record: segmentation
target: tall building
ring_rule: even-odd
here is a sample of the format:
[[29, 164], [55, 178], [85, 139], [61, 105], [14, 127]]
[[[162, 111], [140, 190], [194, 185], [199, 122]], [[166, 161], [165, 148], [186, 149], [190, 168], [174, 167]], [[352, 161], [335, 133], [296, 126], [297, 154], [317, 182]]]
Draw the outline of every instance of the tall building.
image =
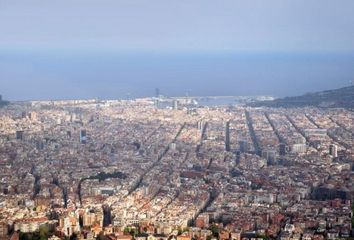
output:
[[19, 140], [23, 140], [23, 135], [24, 131], [16, 131], [16, 139]]
[[154, 107], [157, 108], [159, 107], [159, 99], [155, 99], [154, 102]]
[[279, 154], [280, 156], [284, 156], [286, 153], [286, 144], [282, 143], [280, 143], [279, 146]]
[[263, 150], [262, 153], [262, 157], [266, 159], [268, 163], [272, 163], [275, 162], [277, 154], [277, 151], [272, 149], [265, 149], [267, 150]]
[[85, 144], [87, 141], [86, 130], [80, 130], [80, 143]]
[[173, 109], [176, 110], [178, 109], [178, 101], [177, 100], [173, 100]]
[[204, 126], [204, 122], [205, 121], [201, 120], [197, 122], [197, 129], [202, 131]]
[[169, 146], [172, 151], [175, 151], [177, 146], [176, 143], [172, 142], [174, 143], [170, 143], [170, 146]]
[[2, 101], [2, 95], [0, 95], [0, 101]]
[[28, 115], [29, 119], [33, 120], [37, 120], [37, 113], [35, 112], [30, 112]]
[[26, 118], [27, 116], [27, 112], [26, 111], [22, 111], [21, 116], [22, 118]]
[[241, 153], [245, 153], [249, 151], [248, 141], [244, 140], [240, 140], [242, 141], [239, 141], [240, 151]]
[[156, 88], [155, 91], [155, 97], [158, 98], [160, 97], [160, 92], [159, 88]]
[[337, 145], [333, 144], [332, 143], [329, 147], [329, 154], [334, 158], [338, 157], [338, 149]]

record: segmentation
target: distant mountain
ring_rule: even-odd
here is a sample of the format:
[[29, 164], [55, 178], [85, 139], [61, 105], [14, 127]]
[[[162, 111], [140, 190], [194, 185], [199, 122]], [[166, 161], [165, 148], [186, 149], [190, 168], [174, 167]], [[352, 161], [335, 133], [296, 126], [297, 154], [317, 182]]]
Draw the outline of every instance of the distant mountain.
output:
[[280, 98], [270, 101], [260, 101], [249, 104], [256, 107], [258, 106], [277, 107], [302, 107], [306, 106], [327, 107], [338, 107], [349, 108], [354, 109], [354, 86], [351, 86], [343, 88], [312, 93], [305, 94], [301, 96]]

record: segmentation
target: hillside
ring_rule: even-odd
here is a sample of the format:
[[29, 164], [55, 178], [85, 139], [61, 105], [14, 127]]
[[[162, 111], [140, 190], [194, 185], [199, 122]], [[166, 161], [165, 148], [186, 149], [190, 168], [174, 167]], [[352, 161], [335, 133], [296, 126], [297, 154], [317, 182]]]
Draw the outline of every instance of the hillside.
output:
[[1, 99], [0, 102], [0, 107], [2, 107], [8, 104], [9, 104], [9, 102]]
[[275, 107], [302, 107], [306, 106], [327, 107], [338, 107], [349, 108], [354, 109], [354, 86], [349, 86], [351, 87], [346, 87], [338, 89], [324, 91], [320, 92], [304, 94], [303, 96], [288, 97], [276, 99], [272, 101], [261, 101], [250, 104], [250, 106], [254, 106], [256, 107], [260, 106]]

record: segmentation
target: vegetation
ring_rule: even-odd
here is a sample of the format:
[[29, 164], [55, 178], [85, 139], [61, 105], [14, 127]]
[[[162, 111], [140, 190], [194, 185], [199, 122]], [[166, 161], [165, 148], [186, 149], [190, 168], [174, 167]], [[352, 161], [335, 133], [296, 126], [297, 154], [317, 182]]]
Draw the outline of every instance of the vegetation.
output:
[[39, 227], [39, 231], [32, 233], [24, 233], [20, 232], [19, 235], [19, 239], [22, 240], [45, 240], [49, 238], [53, 233], [51, 233], [48, 226], [47, 225], [43, 225]]
[[100, 172], [99, 174], [92, 176], [89, 177], [82, 180], [94, 179], [98, 179], [99, 181], [103, 181], [110, 178], [116, 178], [125, 179], [126, 177], [127, 176], [123, 173], [119, 171], [115, 171], [117, 172], [110, 173]]
[[338, 89], [306, 94], [301, 96], [280, 98], [272, 101], [261, 101], [249, 104], [252, 106], [283, 107], [302, 107], [306, 106], [327, 107], [341, 107], [345, 108], [354, 109], [354, 86], [349, 86], [351, 87], [346, 87]]
[[212, 224], [209, 228], [209, 229], [212, 233], [213, 237], [216, 237], [217, 238], [219, 234], [219, 228], [216, 224]]
[[127, 235], [135, 236], [140, 233], [138, 228], [134, 227], [125, 227], [123, 231], [124, 234]]

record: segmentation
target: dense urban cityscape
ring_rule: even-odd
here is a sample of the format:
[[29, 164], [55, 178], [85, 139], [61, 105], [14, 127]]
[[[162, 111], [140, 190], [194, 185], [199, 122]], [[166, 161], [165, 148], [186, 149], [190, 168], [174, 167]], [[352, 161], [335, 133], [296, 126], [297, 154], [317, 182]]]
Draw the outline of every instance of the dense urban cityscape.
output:
[[311, 107], [289, 108], [251, 107], [244, 105], [206, 106], [196, 106], [175, 100], [168, 107], [159, 107], [159, 97], [127, 100], [78, 100], [15, 102], [0, 108], [0, 239], [77, 239], [158, 240], [267, 239], [298, 240], [350, 238], [352, 234], [354, 179], [353, 169], [354, 149], [354, 111], [342, 108], [323, 108]]
[[354, 0], [220, 0], [180, 0], [176, 1], [156, 0], [0, 0], [0, 240], [354, 240]]

